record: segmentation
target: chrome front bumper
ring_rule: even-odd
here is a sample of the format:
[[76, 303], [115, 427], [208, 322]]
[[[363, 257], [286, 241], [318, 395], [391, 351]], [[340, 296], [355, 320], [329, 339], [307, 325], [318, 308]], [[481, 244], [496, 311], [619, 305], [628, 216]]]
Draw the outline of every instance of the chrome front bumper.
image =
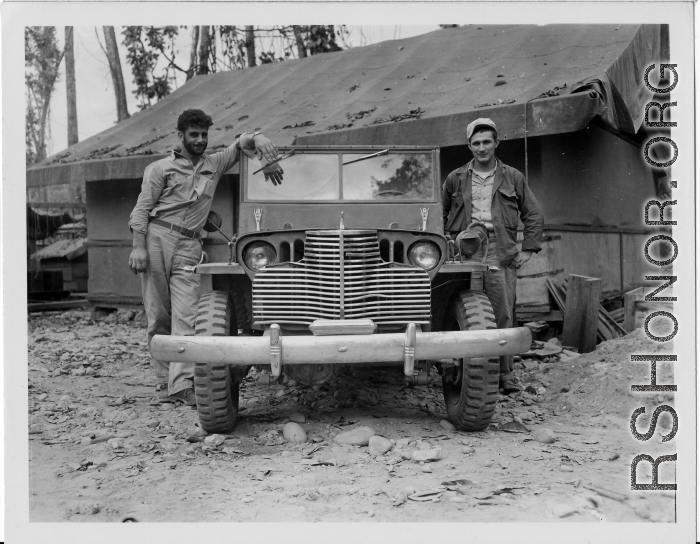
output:
[[269, 336], [245, 337], [207, 337], [154, 335], [150, 347], [151, 354], [156, 360], [185, 363], [225, 364], [236, 366], [271, 365], [271, 373], [274, 378], [280, 375], [282, 365], [324, 364], [383, 363], [403, 364], [405, 376], [413, 376], [415, 360], [433, 360], [514, 355], [527, 351], [531, 344], [531, 332], [527, 327], [473, 331], [439, 332], [417, 332], [416, 324], [410, 323], [404, 333], [315, 336], [281, 336], [279, 325], [271, 325]]

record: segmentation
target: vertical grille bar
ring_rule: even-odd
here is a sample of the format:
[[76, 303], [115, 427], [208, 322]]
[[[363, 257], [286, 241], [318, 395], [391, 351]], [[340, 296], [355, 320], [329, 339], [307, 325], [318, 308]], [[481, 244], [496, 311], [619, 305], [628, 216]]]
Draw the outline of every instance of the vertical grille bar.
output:
[[344, 292], [344, 280], [345, 274], [344, 267], [344, 242], [343, 231], [342, 228], [339, 232], [339, 252], [340, 274], [340, 318], [344, 319], [345, 315]]

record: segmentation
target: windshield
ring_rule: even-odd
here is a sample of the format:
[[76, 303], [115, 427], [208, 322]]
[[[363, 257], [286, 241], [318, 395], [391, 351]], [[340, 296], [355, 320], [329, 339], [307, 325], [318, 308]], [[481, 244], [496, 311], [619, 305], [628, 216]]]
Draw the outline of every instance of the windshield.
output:
[[[345, 199], [352, 200], [396, 199], [407, 200], [418, 200], [433, 199], [432, 157], [430, 153], [402, 153], [375, 157], [343, 166], [343, 195]], [[343, 154], [343, 162], [347, 163], [361, 158], [363, 154]]]
[[291, 157], [285, 158], [279, 163], [284, 171], [284, 181], [276, 186], [269, 181], [265, 181], [263, 172], [253, 173], [262, 168], [261, 162], [256, 157], [247, 159], [246, 178], [247, 201], [336, 201], [340, 200], [357, 201], [421, 201], [434, 199], [434, 180], [432, 151], [376, 150], [341, 152], [329, 152], [298, 150]]
[[294, 155], [280, 162], [280, 166], [284, 171], [282, 183], [276, 186], [270, 181], [265, 181], [263, 172], [252, 174], [263, 167], [261, 163], [257, 158], [248, 158], [248, 199], [265, 201], [276, 200], [335, 200], [339, 198], [339, 163], [337, 154], [308, 154], [304, 153]]

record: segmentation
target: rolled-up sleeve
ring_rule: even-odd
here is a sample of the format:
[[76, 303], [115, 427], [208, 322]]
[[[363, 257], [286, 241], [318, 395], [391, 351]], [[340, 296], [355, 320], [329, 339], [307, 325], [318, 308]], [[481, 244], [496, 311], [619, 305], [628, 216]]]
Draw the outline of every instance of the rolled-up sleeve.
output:
[[162, 193], [165, 183], [165, 178], [161, 168], [156, 164], [150, 164], [145, 170], [140, 194], [130, 216], [129, 225], [130, 230], [146, 234], [150, 213], [156, 205]]
[[215, 162], [217, 170], [223, 174], [232, 168], [240, 160], [240, 151], [244, 151], [248, 157], [252, 156], [255, 152], [254, 136], [248, 133], [243, 133], [235, 142], [222, 151], [209, 156], [211, 160]]
[[536, 253], [542, 249], [541, 242], [544, 224], [544, 217], [540, 206], [536, 198], [529, 187], [523, 175], [520, 174], [517, 185], [520, 189], [518, 192], [520, 208], [520, 216], [524, 226], [522, 249], [524, 251], [532, 251]]

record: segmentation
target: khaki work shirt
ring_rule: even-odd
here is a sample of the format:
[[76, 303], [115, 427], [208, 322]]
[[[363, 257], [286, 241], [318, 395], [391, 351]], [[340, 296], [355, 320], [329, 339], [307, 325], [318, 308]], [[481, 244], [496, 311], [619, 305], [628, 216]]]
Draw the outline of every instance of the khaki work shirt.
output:
[[489, 172], [480, 173], [473, 170], [471, 178], [472, 182], [472, 197], [471, 201], [472, 217], [472, 221], [482, 221], [488, 230], [493, 230], [491, 207], [493, 184], [495, 176], [495, 167]]
[[156, 218], [199, 232], [205, 224], [211, 207], [212, 199], [220, 178], [239, 161], [241, 149], [250, 157], [255, 150], [252, 134], [244, 133], [230, 146], [219, 152], [202, 156], [196, 166], [186, 157], [174, 149], [170, 155], [147, 166], [144, 173], [141, 191], [128, 223], [131, 230], [145, 234], [149, 220]]
[[[491, 214], [500, 264], [507, 267], [518, 254], [517, 239], [518, 219], [522, 220], [524, 226], [522, 250], [538, 252], [542, 249], [541, 241], [544, 224], [544, 219], [540, 206], [528, 185], [522, 173], [497, 159], [491, 199]], [[448, 175], [443, 185], [442, 195], [443, 217], [445, 232], [457, 233], [465, 229], [473, 221], [471, 210], [473, 161], [455, 170]]]

